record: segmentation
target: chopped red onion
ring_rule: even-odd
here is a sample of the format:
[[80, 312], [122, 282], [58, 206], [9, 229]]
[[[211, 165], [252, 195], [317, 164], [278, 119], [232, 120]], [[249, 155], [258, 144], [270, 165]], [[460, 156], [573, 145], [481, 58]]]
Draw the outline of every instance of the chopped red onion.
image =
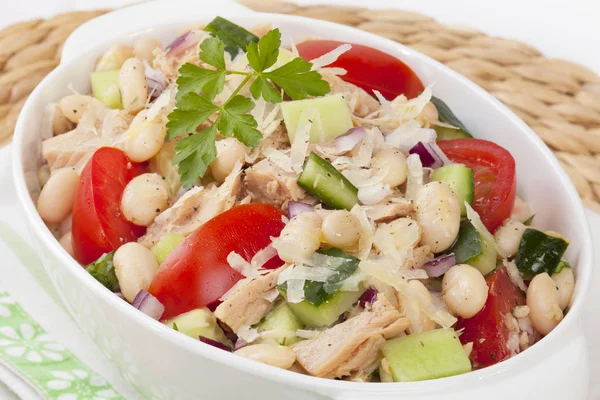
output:
[[231, 348], [225, 344], [220, 342], [203, 336], [199, 336], [199, 340], [202, 342], [212, 346], [226, 351], [231, 352]]
[[334, 140], [336, 152], [340, 153], [349, 151], [353, 149], [363, 138], [365, 134], [365, 129], [362, 127], [357, 127], [351, 129], [343, 135], [338, 137]]
[[443, 152], [435, 142], [426, 143], [422, 142], [419, 142], [409, 150], [409, 154], [417, 154], [421, 161], [423, 167], [430, 168], [439, 168], [445, 165], [453, 163], [447, 158]]
[[289, 201], [288, 204], [288, 218], [291, 219], [300, 214], [304, 212], [312, 212], [314, 209], [312, 205], [306, 203], [294, 201]]
[[152, 100], [159, 97], [162, 93], [168, 84], [168, 80], [167, 79], [162, 72], [156, 69], [152, 68], [148, 62], [144, 60], [143, 62], [145, 67], [145, 73], [147, 84], [148, 93]]
[[238, 338], [235, 343], [234, 348], [234, 350], [239, 350], [239, 349], [244, 347], [248, 345], [248, 344], [244, 339], [240, 338]]
[[359, 299], [359, 305], [363, 307], [368, 303], [369, 304], [373, 304], [377, 299], [377, 297], [378, 293], [376, 289], [372, 287], [370, 287], [363, 293]]
[[173, 56], [178, 56], [184, 53], [188, 49], [200, 41], [200, 40], [205, 34], [201, 31], [195, 30], [191, 30], [186, 32], [178, 37], [170, 44], [166, 48], [168, 55]]
[[164, 314], [165, 308], [163, 304], [158, 301], [155, 297], [145, 290], [141, 289], [138, 293], [134, 299], [132, 305], [139, 310], [143, 312], [149, 316], [157, 320]]
[[429, 261], [423, 265], [423, 268], [427, 273], [430, 278], [434, 278], [439, 277], [443, 275], [452, 267], [456, 264], [456, 257], [453, 252], [452, 254], [444, 255], [439, 256]]

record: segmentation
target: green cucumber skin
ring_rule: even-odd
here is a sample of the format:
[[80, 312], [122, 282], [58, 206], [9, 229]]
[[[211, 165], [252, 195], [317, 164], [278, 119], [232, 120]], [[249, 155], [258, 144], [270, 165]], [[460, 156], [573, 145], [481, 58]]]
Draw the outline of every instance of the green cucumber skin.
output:
[[456, 257], [456, 264], [468, 264], [478, 269], [484, 275], [486, 275], [494, 270], [496, 266], [496, 253], [494, 243], [487, 243], [486, 239], [477, 231], [470, 221], [465, 219], [460, 222], [459, 234], [454, 244], [446, 252], [447, 254], [454, 253]]
[[315, 327], [328, 326], [332, 324], [359, 299], [366, 289], [361, 288], [359, 291], [340, 291], [319, 306], [317, 307], [305, 300], [299, 303], [288, 303], [289, 307], [296, 316], [308, 327]]
[[444, 101], [432, 95], [431, 101], [435, 106], [438, 113], [438, 117], [440, 121], [447, 123], [453, 126], [458, 128], [462, 131], [468, 136], [466, 137], [472, 137], [469, 131], [463, 123], [456, 116]]
[[226, 51], [233, 57], [237, 56], [240, 50], [245, 52], [248, 44], [252, 42], [258, 42], [259, 38], [255, 35], [242, 27], [224, 18], [217, 16], [203, 29], [224, 42]]
[[306, 162], [303, 170], [298, 179], [298, 185], [318, 198], [323, 203], [337, 209], [343, 209], [350, 210], [359, 202], [358, 197], [358, 189], [345, 177], [339, 172], [328, 162], [312, 151]]
[[473, 136], [467, 132], [466, 132], [461, 129], [456, 129], [440, 126], [435, 126], [434, 129], [437, 135], [436, 141], [451, 140], [455, 139], [468, 138], [472, 138]]
[[474, 198], [474, 175], [473, 170], [461, 164], [451, 164], [439, 168], [434, 171], [431, 177], [431, 181], [439, 181], [447, 183], [458, 198], [461, 209], [461, 216], [466, 216], [466, 209], [465, 202], [472, 205]]
[[[304, 325], [297, 316], [293, 313], [288, 305], [285, 301], [282, 301], [271, 310], [255, 328], [260, 332], [279, 329], [287, 331], [295, 331], [299, 329], [303, 329]], [[281, 344], [290, 345], [300, 340], [296, 337], [291, 338], [281, 338], [275, 339]]]
[[530, 278], [538, 274], [546, 272], [551, 275], [556, 271], [568, 246], [568, 242], [563, 239], [554, 237], [535, 229], [529, 228], [525, 230], [520, 243], [515, 262], [518, 269], [525, 277]]
[[391, 368], [393, 380], [397, 382], [420, 381], [458, 375], [472, 371], [472, 365], [461, 344], [455, 331], [451, 329], [438, 329], [406, 336], [387, 341], [381, 350], [383, 355], [387, 360]]

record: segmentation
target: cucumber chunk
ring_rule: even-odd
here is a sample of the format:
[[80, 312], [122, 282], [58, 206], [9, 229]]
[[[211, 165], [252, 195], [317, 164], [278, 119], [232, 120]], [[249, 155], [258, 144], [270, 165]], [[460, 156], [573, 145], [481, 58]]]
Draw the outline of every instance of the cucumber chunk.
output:
[[437, 126], [433, 127], [436, 131], [438, 141], [462, 138], [471, 138], [473, 137], [463, 123], [459, 120], [448, 106], [440, 99], [432, 95], [431, 101], [437, 109], [439, 120], [458, 128], [458, 129]]
[[281, 108], [285, 124], [290, 141], [293, 142], [295, 133], [302, 113], [307, 110], [314, 109], [318, 111], [317, 121], [313, 121], [310, 132], [310, 142], [315, 143], [331, 140], [345, 133], [353, 127], [351, 112], [345, 99], [341, 94], [337, 94], [318, 98], [281, 102]]
[[465, 138], [472, 138], [472, 135], [460, 129], [455, 129], [447, 127], [439, 126], [434, 126], [434, 130], [435, 130], [437, 135], [436, 140], [437, 141], [449, 140]]
[[495, 243], [489, 243], [485, 237], [479, 233], [470, 221], [465, 219], [461, 221], [458, 236], [454, 244], [445, 253], [455, 253], [457, 264], [468, 264], [478, 269], [484, 275], [488, 274], [496, 268], [496, 258]]
[[185, 238], [184, 236], [179, 234], [169, 233], [161, 238], [151, 249], [151, 250], [160, 266], [167, 257]]
[[298, 303], [287, 303], [290, 309], [306, 326], [311, 327], [329, 326], [337, 320], [341, 314], [348, 310], [358, 300], [365, 290], [361, 288], [359, 291], [339, 291], [317, 307], [306, 300]]
[[450, 164], [435, 170], [431, 177], [431, 181], [439, 181], [447, 183], [451, 188], [457, 197], [461, 207], [461, 216], [466, 216], [466, 210], [465, 201], [472, 205], [474, 198], [474, 177], [473, 170], [461, 164]]
[[515, 262], [518, 269], [527, 278], [532, 278], [534, 275], [546, 272], [550, 275], [555, 273], [568, 246], [568, 242], [564, 239], [552, 236], [535, 229], [529, 228], [525, 230], [520, 243]]
[[[269, 331], [283, 331], [294, 332], [299, 329], [303, 329], [304, 325], [292, 311], [286, 302], [282, 301], [272, 309], [256, 327], [258, 332]], [[299, 341], [299, 338], [295, 336], [289, 336], [283, 335], [280, 337], [273, 337], [280, 345], [290, 345]]]
[[115, 109], [122, 109], [121, 93], [117, 82], [119, 71], [97, 71], [91, 73], [90, 77], [93, 96], [102, 102], [106, 106]]
[[313, 152], [311, 152], [298, 179], [298, 184], [303, 188], [321, 200], [321, 202], [337, 209], [344, 209], [351, 210], [354, 205], [358, 204], [358, 189], [345, 177], [339, 172], [328, 162]]
[[399, 382], [419, 381], [447, 377], [469, 372], [472, 368], [471, 363], [465, 352], [458, 338], [458, 334], [452, 329], [439, 329], [406, 336], [388, 341], [382, 348], [382, 353], [389, 363], [394, 381]]
[[180, 315], [170, 320], [164, 322], [164, 324], [182, 333], [195, 339], [199, 339], [200, 336], [208, 338], [222, 343], [231, 346], [231, 342], [227, 338], [218, 324], [216, 318], [212, 312], [204, 307], [200, 309], [196, 309]]

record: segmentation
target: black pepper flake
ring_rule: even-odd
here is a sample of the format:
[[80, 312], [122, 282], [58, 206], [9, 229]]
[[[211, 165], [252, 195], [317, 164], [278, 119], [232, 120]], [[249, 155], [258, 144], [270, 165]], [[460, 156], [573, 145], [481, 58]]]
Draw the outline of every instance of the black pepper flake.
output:
[[154, 210], [158, 213], [160, 212], [160, 208], [156, 208], [158, 209]]
[[421, 341], [418, 342], [420, 343], [422, 347], [425, 347], [423, 342]]
[[490, 354], [490, 358], [493, 362], [495, 359], [495, 354], [493, 353]]

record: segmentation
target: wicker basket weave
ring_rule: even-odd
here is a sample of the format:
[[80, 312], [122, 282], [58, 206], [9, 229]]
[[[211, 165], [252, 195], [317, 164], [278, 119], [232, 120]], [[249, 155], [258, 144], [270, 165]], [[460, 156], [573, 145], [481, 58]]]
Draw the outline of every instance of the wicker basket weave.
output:
[[[586, 68], [570, 61], [546, 58], [536, 49], [520, 42], [489, 36], [478, 31], [448, 27], [424, 15], [400, 10], [378, 10], [341, 6], [300, 6], [289, 3], [270, 0], [245, 0], [245, 4], [256, 10], [307, 16], [350, 25], [398, 41], [430, 56], [471, 79], [507, 105], [531, 127], [553, 151], [573, 181], [586, 206], [600, 212], [600, 76]], [[69, 34], [82, 23], [107, 11], [100, 10], [88, 12], [74, 12], [58, 15], [50, 19], [22, 22], [0, 30], [0, 143], [10, 140], [18, 114], [26, 98], [43, 77], [58, 64], [63, 43]]]

